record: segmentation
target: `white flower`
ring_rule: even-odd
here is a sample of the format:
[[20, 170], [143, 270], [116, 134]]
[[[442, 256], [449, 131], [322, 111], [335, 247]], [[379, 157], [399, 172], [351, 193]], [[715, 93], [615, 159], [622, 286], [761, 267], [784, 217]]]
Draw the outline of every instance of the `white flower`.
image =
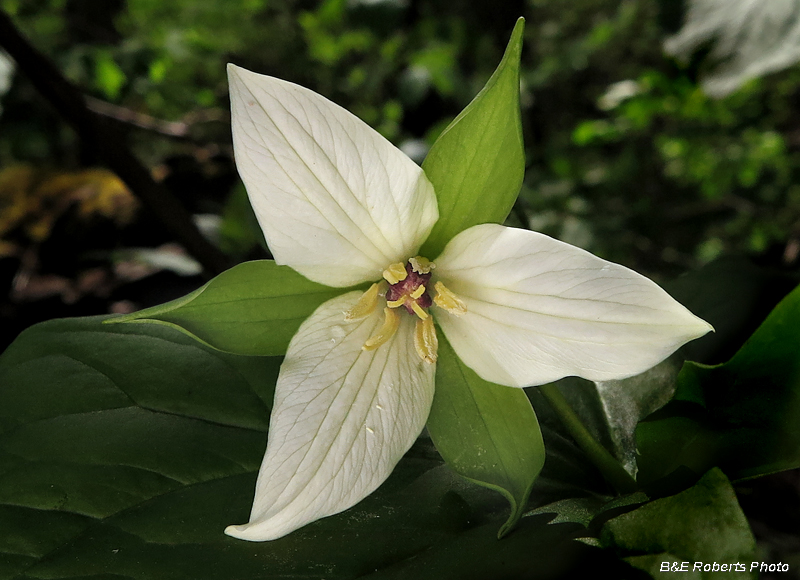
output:
[[571, 374], [598, 381], [629, 377], [655, 365], [684, 343], [708, 332], [712, 328], [675, 301], [653, 282], [628, 269], [538, 233], [491, 224], [476, 225], [453, 237], [440, 256], [423, 257], [416, 255], [439, 216], [435, 191], [421, 169], [380, 135], [350, 113], [306, 88], [229, 65], [236, 163], [276, 263], [288, 265], [311, 280], [338, 288], [372, 282], [367, 292], [350, 291], [321, 305], [300, 327], [290, 344], [278, 379], [265, 456], [259, 474], [249, 524], [227, 527], [226, 534], [249, 540], [274, 540], [308, 523], [351, 507], [379, 486], [422, 431], [433, 399], [437, 339], [434, 318], [463, 362], [487, 381], [514, 387], [543, 384]]

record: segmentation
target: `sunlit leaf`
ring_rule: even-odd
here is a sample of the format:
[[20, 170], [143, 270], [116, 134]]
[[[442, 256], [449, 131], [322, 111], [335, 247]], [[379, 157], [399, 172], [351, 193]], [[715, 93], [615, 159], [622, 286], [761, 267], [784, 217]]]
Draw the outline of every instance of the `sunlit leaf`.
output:
[[109, 219], [121, 226], [131, 223], [139, 203], [124, 183], [113, 173], [105, 169], [97, 168], [74, 171], [64, 171], [50, 170], [28, 164], [10, 165], [0, 172], [0, 238], [20, 227], [31, 242], [40, 242], [48, 238], [56, 221], [72, 208], [76, 210], [77, 219], [83, 221], [99, 216]]
[[126, 75], [113, 58], [109, 52], [102, 51], [97, 54], [95, 65], [95, 83], [108, 100], [115, 100], [119, 97], [121, 89], [126, 81]]

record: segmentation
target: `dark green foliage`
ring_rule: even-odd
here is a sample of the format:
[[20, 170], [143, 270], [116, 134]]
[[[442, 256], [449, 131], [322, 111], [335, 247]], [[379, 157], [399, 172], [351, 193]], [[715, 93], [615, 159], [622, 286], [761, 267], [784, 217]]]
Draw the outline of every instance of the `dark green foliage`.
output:
[[173, 329], [153, 324], [102, 324], [102, 318], [52, 321], [29, 329], [0, 357], [0, 578], [17, 580], [41, 578], [100, 578], [241, 580], [284, 577], [461, 579], [468, 578], [556, 578], [572, 572], [580, 576], [598, 566], [625, 572], [627, 568], [609, 555], [571, 540], [583, 528], [579, 523], [549, 524], [550, 516], [526, 516], [506, 539], [498, 542], [497, 531], [509, 514], [503, 497], [466, 482], [444, 466], [428, 440], [417, 442], [382, 488], [350, 510], [319, 521], [274, 542], [249, 543], [224, 536], [224, 526], [247, 519], [257, 470], [264, 451], [271, 396], [279, 358], [233, 356], [214, 351]]

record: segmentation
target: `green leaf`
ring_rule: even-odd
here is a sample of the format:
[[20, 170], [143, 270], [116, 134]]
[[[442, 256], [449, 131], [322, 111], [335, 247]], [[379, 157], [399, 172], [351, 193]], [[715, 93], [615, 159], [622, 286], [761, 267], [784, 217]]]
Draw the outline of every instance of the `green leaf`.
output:
[[152, 322], [165, 324], [176, 328], [214, 348], [234, 354], [273, 356], [285, 354], [289, 342], [303, 321], [322, 303], [347, 291], [312, 282], [288, 267], [276, 265], [273, 261], [264, 260], [242, 263], [219, 275], [202, 287], [186, 296], [168, 303], [110, 320], [110, 322]]
[[717, 465], [734, 481], [800, 466], [800, 354], [797, 349], [800, 338], [800, 286], [780, 303], [739, 351], [726, 363], [712, 367], [689, 362], [685, 364], [678, 378], [678, 388], [671, 404], [638, 426], [637, 440], [640, 451], [640, 480], [648, 484], [686, 467], [697, 475]]
[[614, 456], [628, 472], [635, 476], [637, 472], [637, 452], [635, 434], [638, 422], [666, 404], [674, 393], [676, 379], [683, 359], [679, 352], [641, 374], [625, 379], [594, 383], [598, 402], [602, 410], [602, 416], [611, 444], [609, 448]]
[[541, 506], [526, 513], [525, 517], [542, 514], [554, 514], [555, 516], [550, 523], [578, 523], [584, 526], [588, 527], [593, 520], [611, 510], [616, 510], [644, 503], [650, 498], [641, 491], [616, 497], [596, 495], [581, 497], [572, 497]]
[[[59, 319], [37, 325], [25, 331], [0, 357], [0, 434], [12, 432], [40, 422], [58, 418], [85, 415], [82, 420], [92, 420], [92, 413], [102, 410], [118, 412], [137, 407], [186, 416], [201, 421], [217, 423], [266, 432], [280, 358], [232, 356], [209, 349], [170, 329], [154, 325], [106, 325], [107, 316], [77, 319]], [[219, 376], [230, 381], [220, 388]]]
[[493, 384], [482, 379], [458, 358], [444, 335], [440, 332], [439, 355], [436, 372], [436, 391], [427, 426], [436, 447], [450, 467], [465, 478], [503, 494], [511, 505], [511, 514], [497, 534], [500, 538], [511, 530], [523, 513], [533, 484], [544, 464], [545, 450], [537, 419], [532, 407], [523, 390]]
[[[608, 496], [611, 491], [602, 474], [576, 442], [538, 386], [524, 389], [535, 410], [545, 444], [546, 452], [545, 466], [536, 482], [531, 496], [539, 506], [563, 499], [591, 496]], [[555, 383], [585, 426], [601, 445], [610, 450], [613, 444], [608, 429], [608, 423], [603, 414], [594, 384], [578, 377], [568, 377]]]
[[[170, 495], [182, 487], [203, 486], [256, 470], [263, 450], [273, 390], [280, 358], [238, 357], [213, 351], [170, 329], [157, 326], [128, 325], [104, 326], [101, 318], [50, 321], [27, 330], [0, 356], [0, 522], [0, 577], [37, 577], [33, 569], [52, 568], [76, 551], [87, 550], [93, 536], [112, 516]], [[173, 515], [162, 511], [165, 522]], [[114, 558], [110, 548], [104, 558]]]
[[[657, 578], [661, 561], [677, 561], [688, 562], [690, 571], [696, 562], [703, 564], [742, 562], [746, 564], [747, 572], [727, 571], [720, 577], [720, 572], [702, 571], [696, 578], [750, 578], [749, 565], [755, 555], [755, 540], [729, 481], [719, 469], [712, 469], [693, 487], [674, 496], [653, 501], [635, 510], [612, 519], [604, 526], [601, 536], [602, 544], [624, 554], [633, 554], [627, 560], [633, 565], [651, 572]], [[672, 577], [666, 571], [662, 577]]]
[[0, 579], [193, 580], [259, 580], [265, 578], [414, 578], [418, 580], [452, 580], [464, 578], [554, 578], [573, 571], [582, 578], [592, 569], [615, 569], [616, 563], [601, 551], [570, 541], [579, 525], [548, 525], [546, 516], [526, 517], [506, 540], [497, 543], [496, 532], [506, 502], [498, 494], [467, 482], [442, 465], [428, 439], [417, 442], [384, 485], [352, 509], [314, 523], [274, 542], [250, 543], [224, 536], [224, 526], [246, 519], [263, 453], [272, 391], [280, 358], [231, 356], [206, 347], [171, 328], [155, 325], [104, 325], [98, 318], [50, 321], [26, 330], [0, 358]]
[[114, 60], [109, 51], [102, 50], [97, 53], [95, 64], [95, 83], [98, 89], [100, 89], [109, 100], [114, 101], [118, 99], [121, 90], [126, 81], [126, 75]]
[[502, 223], [508, 215], [520, 190], [524, 174], [525, 158], [522, 135], [519, 100], [519, 67], [524, 19], [520, 17], [513, 31], [502, 61], [483, 89], [436, 140], [422, 165], [437, 194], [440, 217], [419, 253], [432, 258], [438, 256], [450, 239], [460, 232], [474, 225], [493, 222]]

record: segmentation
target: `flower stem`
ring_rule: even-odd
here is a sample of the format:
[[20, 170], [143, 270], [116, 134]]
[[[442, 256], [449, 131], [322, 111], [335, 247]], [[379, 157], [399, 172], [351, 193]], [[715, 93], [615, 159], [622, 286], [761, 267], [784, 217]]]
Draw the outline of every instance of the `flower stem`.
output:
[[608, 451], [594, 438], [574, 411], [555, 384], [550, 383], [537, 388], [547, 400], [575, 441], [599, 470], [607, 481], [615, 488], [618, 493], [634, 493], [638, 488], [636, 481]]

